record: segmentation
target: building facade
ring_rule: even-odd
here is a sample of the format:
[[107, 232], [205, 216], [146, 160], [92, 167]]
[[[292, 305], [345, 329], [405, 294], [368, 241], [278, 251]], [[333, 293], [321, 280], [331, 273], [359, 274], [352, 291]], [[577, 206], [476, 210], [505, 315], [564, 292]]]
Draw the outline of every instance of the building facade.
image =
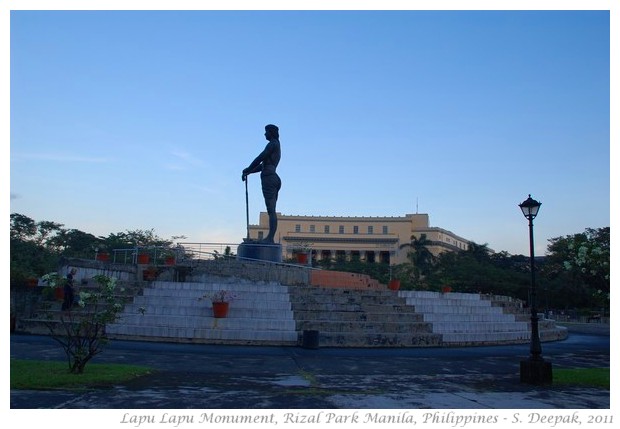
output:
[[[467, 250], [469, 241], [449, 231], [435, 227], [430, 227], [428, 214], [407, 214], [401, 217], [332, 217], [284, 215], [277, 213], [278, 223], [275, 241], [282, 245], [283, 260], [290, 259], [303, 248], [311, 248], [312, 258], [317, 260], [328, 259], [362, 260], [368, 262], [380, 262], [394, 264], [406, 263], [409, 247], [401, 248], [403, 244], [411, 243], [412, 237], [420, 238], [423, 234], [430, 243], [427, 247], [435, 256], [446, 251]], [[250, 239], [261, 239], [268, 234], [268, 214], [261, 211], [258, 225], [249, 225]]]

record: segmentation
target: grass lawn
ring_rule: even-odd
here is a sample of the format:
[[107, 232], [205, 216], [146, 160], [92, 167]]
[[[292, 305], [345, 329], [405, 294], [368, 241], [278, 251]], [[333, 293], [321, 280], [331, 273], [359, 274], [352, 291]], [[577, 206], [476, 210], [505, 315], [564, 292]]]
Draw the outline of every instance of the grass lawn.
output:
[[154, 372], [151, 368], [141, 366], [117, 364], [102, 364], [90, 363], [86, 365], [83, 374], [73, 374], [69, 373], [67, 361], [46, 361], [11, 359], [10, 364], [10, 389], [46, 390], [51, 389], [84, 389], [94, 387], [107, 386], [133, 379]]
[[[46, 361], [11, 359], [10, 364], [10, 389], [38, 390], [59, 389], [83, 389], [108, 386], [127, 381], [154, 372], [151, 368], [143, 366], [116, 364], [101, 364], [91, 363], [86, 365], [84, 373], [78, 375], [69, 373], [67, 363], [63, 361]], [[553, 369], [553, 385], [570, 385], [610, 389], [610, 368], [580, 368], [578, 369]]]
[[553, 368], [553, 384], [574, 385], [610, 389], [610, 368], [589, 368], [567, 369], [557, 369]]

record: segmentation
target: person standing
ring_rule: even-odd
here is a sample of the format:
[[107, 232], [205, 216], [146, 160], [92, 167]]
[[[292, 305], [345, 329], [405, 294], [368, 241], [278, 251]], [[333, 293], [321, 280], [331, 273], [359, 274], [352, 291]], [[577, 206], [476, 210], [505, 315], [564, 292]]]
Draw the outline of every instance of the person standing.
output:
[[75, 297], [74, 282], [74, 277], [77, 271], [77, 268], [72, 268], [67, 275], [67, 280], [64, 285], [64, 300], [62, 306], [62, 311], [70, 311], [73, 305]]
[[252, 162], [249, 166], [242, 171], [242, 180], [246, 181], [249, 174], [260, 172], [262, 190], [269, 219], [269, 233], [262, 241], [263, 243], [274, 244], [274, 238], [277, 227], [276, 205], [279, 191], [281, 187], [281, 180], [276, 171], [278, 165], [281, 157], [281, 151], [279, 137], [279, 129], [276, 125], [270, 124], [265, 126], [265, 137], [268, 141], [265, 148]]

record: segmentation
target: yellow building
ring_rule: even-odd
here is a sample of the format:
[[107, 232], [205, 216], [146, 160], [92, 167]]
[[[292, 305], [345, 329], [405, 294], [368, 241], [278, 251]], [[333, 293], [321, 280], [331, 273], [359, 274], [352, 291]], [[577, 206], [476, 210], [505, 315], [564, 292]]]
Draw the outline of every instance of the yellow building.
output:
[[[306, 246], [312, 249], [312, 257], [318, 260], [343, 258], [347, 260], [358, 259], [369, 262], [381, 262], [395, 264], [406, 262], [408, 253], [411, 249], [407, 247], [400, 249], [401, 245], [411, 243], [412, 236], [419, 238], [424, 234], [431, 243], [427, 248], [435, 255], [448, 251], [467, 250], [469, 241], [449, 231], [435, 227], [429, 227], [429, 214], [407, 214], [401, 217], [332, 217], [284, 215], [277, 213], [278, 225], [275, 241], [282, 245], [283, 260], [292, 258], [299, 249]], [[261, 239], [268, 234], [268, 214], [261, 211], [258, 225], [249, 225], [250, 239]]]

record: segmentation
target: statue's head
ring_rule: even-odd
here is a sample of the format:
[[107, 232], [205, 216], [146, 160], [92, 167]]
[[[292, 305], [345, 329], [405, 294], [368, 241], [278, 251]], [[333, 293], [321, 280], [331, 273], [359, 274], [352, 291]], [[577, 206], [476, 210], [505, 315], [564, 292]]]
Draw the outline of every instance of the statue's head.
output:
[[268, 140], [272, 138], [279, 139], [279, 129], [276, 125], [270, 124], [269, 124], [265, 126], [265, 135]]

